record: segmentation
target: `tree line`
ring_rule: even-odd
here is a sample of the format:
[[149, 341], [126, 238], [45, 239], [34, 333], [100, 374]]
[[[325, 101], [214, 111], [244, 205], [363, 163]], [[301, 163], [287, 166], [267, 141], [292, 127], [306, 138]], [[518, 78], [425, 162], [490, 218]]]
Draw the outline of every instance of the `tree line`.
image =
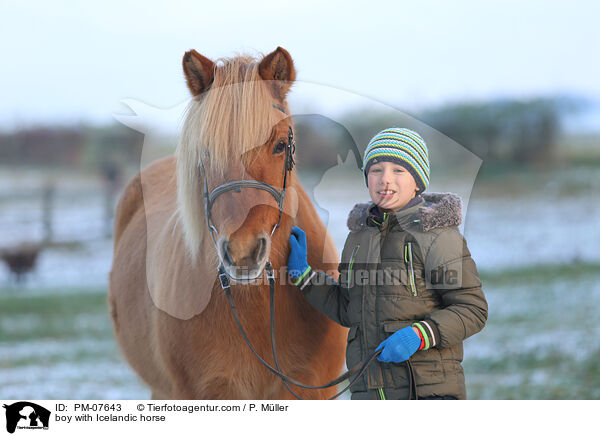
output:
[[[418, 129], [415, 124], [422, 123], [442, 133], [490, 164], [503, 163], [533, 164], [552, 161], [565, 117], [585, 107], [585, 101], [574, 97], [550, 97], [525, 100], [507, 99], [483, 102], [466, 102], [446, 105], [405, 116], [399, 115], [399, 111], [379, 111], [354, 109], [335, 121], [319, 115], [302, 115], [294, 118], [297, 133], [298, 147], [298, 158], [303, 167], [322, 167], [328, 165], [338, 152], [344, 157], [349, 150], [359, 157], [371, 137], [381, 129], [395, 125]], [[65, 166], [86, 166], [100, 167], [109, 163], [131, 164], [139, 163], [144, 139], [143, 134], [120, 124], [101, 127], [79, 126], [66, 127], [36, 127], [0, 134], [0, 164], [12, 165]]]

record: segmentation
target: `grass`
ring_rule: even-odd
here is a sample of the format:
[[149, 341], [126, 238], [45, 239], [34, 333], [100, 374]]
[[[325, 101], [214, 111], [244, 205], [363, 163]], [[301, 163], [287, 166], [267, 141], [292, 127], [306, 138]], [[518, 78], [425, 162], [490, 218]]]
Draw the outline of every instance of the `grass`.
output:
[[109, 337], [112, 333], [108, 312], [106, 296], [106, 291], [89, 292], [57, 295], [42, 295], [30, 296], [17, 294], [15, 290], [2, 290], [0, 298], [0, 343], [21, 342], [34, 339], [38, 340], [52, 339], [103, 338]]
[[[0, 356], [0, 397], [8, 399], [27, 398], [61, 399], [109, 399], [148, 398], [149, 393], [125, 362], [114, 339], [107, 303], [106, 289], [74, 289], [53, 293], [49, 289], [47, 294], [28, 295], [28, 290], [0, 289]], [[39, 382], [39, 374], [44, 374], [43, 382]]]
[[585, 359], [574, 358], [558, 350], [551, 350], [545, 355], [533, 351], [521, 352], [516, 350], [514, 354], [508, 354], [496, 359], [483, 359], [466, 360], [465, 369], [468, 385], [469, 398], [501, 399], [600, 399], [600, 364], [598, 360], [600, 356], [600, 348], [596, 347]]
[[481, 275], [489, 307], [488, 321], [484, 330], [466, 341], [464, 366], [469, 397], [481, 399], [600, 399], [600, 344], [596, 339], [600, 333], [600, 328], [597, 324], [597, 309], [600, 305], [600, 264], [577, 262], [563, 265], [541, 265], [501, 271], [483, 271]]
[[546, 284], [561, 279], [578, 280], [584, 277], [598, 276], [600, 272], [600, 264], [596, 263], [577, 262], [566, 264], [555, 264], [533, 265], [521, 268], [508, 269], [504, 269], [500, 271], [484, 270], [479, 273], [482, 280], [486, 285], [497, 286], [504, 286], [517, 283], [522, 284]]

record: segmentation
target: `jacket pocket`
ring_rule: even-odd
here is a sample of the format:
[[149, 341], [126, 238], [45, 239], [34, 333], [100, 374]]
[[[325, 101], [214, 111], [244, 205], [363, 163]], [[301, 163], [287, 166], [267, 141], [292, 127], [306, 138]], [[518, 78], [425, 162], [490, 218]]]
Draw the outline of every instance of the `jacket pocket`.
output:
[[410, 321], [406, 320], [408, 321], [388, 321], [383, 323], [383, 330], [386, 334], [385, 336], [386, 338], [390, 336], [390, 335], [403, 328], [411, 325], [413, 325], [411, 324], [416, 321]]
[[[348, 369], [351, 369], [360, 363], [362, 354], [359, 326], [353, 324], [348, 333], [346, 355], [346, 365]], [[352, 385], [350, 389], [351, 392], [362, 391], [366, 391], [365, 375], [364, 375]], [[354, 375], [350, 381], [354, 380]]]
[[413, 248], [411, 242], [406, 242], [404, 246], [404, 260], [407, 272], [407, 286], [411, 291], [412, 294], [415, 298], [417, 295], [417, 289], [415, 272], [413, 260]]
[[360, 244], [355, 247], [354, 248], [351, 254], [348, 264], [347, 281], [347, 285], [350, 289], [353, 285], [352, 275], [352, 271], [354, 264], [355, 259], [358, 252], [360, 248]]
[[417, 386], [422, 385], [430, 385], [443, 383], [445, 379], [443, 365], [438, 361], [413, 361], [411, 358], [411, 364], [414, 370]]

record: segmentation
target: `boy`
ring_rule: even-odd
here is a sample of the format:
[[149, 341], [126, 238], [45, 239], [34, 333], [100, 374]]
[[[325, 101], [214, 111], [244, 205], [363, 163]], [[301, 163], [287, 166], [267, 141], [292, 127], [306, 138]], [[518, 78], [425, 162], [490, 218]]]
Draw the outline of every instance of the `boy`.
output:
[[464, 240], [457, 228], [461, 221], [461, 200], [457, 195], [445, 193], [423, 194], [429, 183], [429, 163], [427, 145], [418, 133], [403, 128], [389, 128], [378, 133], [369, 143], [365, 151], [363, 171], [372, 203], [357, 204], [349, 214], [348, 225], [350, 233], [343, 248], [339, 282], [332, 285], [324, 273], [313, 271], [307, 262], [307, 241], [303, 231], [295, 226], [290, 237], [289, 273], [311, 304], [337, 323], [350, 328], [346, 353], [347, 367], [351, 368], [375, 350], [382, 350], [377, 360], [371, 364], [364, 376], [351, 387], [352, 399], [466, 399], [464, 374], [461, 364], [463, 353], [462, 341], [481, 330], [487, 319], [487, 306], [476, 267]]

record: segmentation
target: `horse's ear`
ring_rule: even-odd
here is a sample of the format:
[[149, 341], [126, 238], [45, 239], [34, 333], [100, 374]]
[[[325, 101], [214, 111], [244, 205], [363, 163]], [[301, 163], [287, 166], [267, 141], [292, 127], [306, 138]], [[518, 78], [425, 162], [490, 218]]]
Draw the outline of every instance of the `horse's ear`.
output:
[[272, 81], [272, 91], [275, 97], [283, 99], [289, 90], [296, 77], [296, 73], [292, 59], [289, 53], [281, 47], [277, 47], [277, 49], [263, 58], [259, 65], [259, 74], [263, 80]]
[[215, 64], [209, 59], [200, 54], [195, 50], [186, 51], [182, 61], [184, 73], [186, 77], [187, 84], [193, 96], [196, 96], [204, 92], [209, 88], [213, 81]]

